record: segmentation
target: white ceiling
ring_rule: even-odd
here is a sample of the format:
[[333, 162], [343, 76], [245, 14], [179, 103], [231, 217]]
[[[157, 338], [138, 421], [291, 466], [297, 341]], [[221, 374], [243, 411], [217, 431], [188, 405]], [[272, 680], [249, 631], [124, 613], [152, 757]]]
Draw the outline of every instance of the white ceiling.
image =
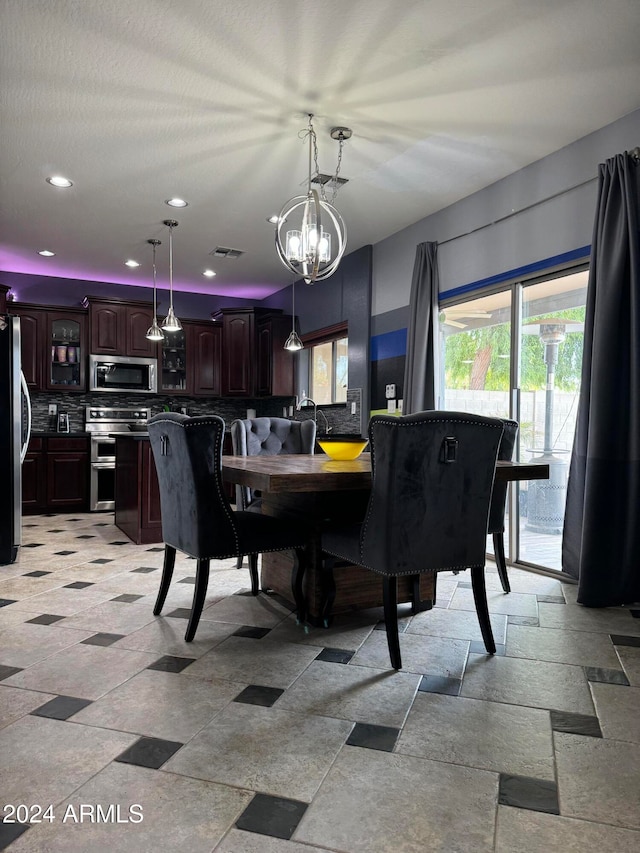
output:
[[[336, 201], [348, 225], [348, 251], [375, 242], [640, 107], [640, 0], [252, 0], [1, 0], [0, 11], [1, 146], [0, 151], [0, 270], [146, 285], [152, 280], [148, 238], [160, 238], [159, 281], [166, 280], [168, 233], [161, 220], [174, 217], [180, 223], [174, 234], [175, 284], [184, 291], [262, 297], [290, 283], [275, 254], [272, 227], [264, 220], [300, 191], [306, 175], [307, 149], [298, 137], [309, 111], [315, 113], [320, 171], [333, 172], [338, 148], [328, 133], [335, 124], [351, 127], [354, 135], [345, 147], [342, 174], [349, 179]], [[239, 260], [213, 259], [208, 254], [217, 244], [246, 251]], [[54, 189], [44, 180], [57, 173], [74, 181], [72, 189]], [[163, 200], [176, 195], [189, 200], [189, 208], [173, 211]], [[133, 272], [122, 264], [130, 257], [143, 265]], [[57, 255], [44, 260], [36, 252], [46, 247]], [[215, 280], [201, 276], [206, 266], [217, 270]]]

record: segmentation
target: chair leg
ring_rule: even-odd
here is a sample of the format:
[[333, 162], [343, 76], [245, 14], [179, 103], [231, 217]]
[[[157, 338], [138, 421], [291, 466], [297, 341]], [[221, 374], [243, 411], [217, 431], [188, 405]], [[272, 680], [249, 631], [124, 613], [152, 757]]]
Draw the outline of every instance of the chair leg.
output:
[[398, 628], [397, 595], [397, 576], [383, 576], [383, 603], [386, 632], [391, 664], [396, 671], [402, 668]]
[[322, 598], [320, 606], [320, 618], [324, 627], [329, 628], [333, 620], [332, 610], [336, 595], [336, 587], [334, 573], [334, 568], [336, 563], [336, 559], [328, 556], [322, 559], [321, 584], [322, 594]]
[[504, 536], [503, 532], [493, 533], [494, 554], [498, 572], [504, 592], [509, 594], [511, 590], [509, 579], [508, 580], [506, 561], [504, 547]]
[[495, 654], [496, 648], [491, 626], [486, 594], [484, 571], [484, 567], [471, 567], [471, 575], [474, 600], [481, 631], [486, 650], [490, 654]]
[[420, 596], [420, 588], [421, 574], [417, 574], [410, 577], [411, 587], [411, 610], [413, 614], [423, 612], [431, 609], [434, 602], [429, 599], [422, 600]]
[[195, 635], [203, 608], [207, 590], [209, 574], [209, 559], [198, 559], [197, 564], [196, 582], [191, 613], [185, 636], [185, 642], [191, 642]]
[[292, 592], [296, 606], [296, 620], [297, 624], [304, 624], [306, 617], [306, 601], [303, 591], [303, 580], [306, 567], [307, 556], [303, 548], [294, 549], [293, 556], [293, 565], [291, 579], [291, 584]]
[[[252, 595], [257, 596], [259, 592], [259, 583], [257, 563], [258, 563], [258, 554], [249, 554], [248, 557], [249, 568], [251, 580], [251, 589]], [[243, 556], [239, 556], [238, 560], [240, 565], [238, 567], [242, 565]]]
[[239, 555], [237, 559], [236, 567], [237, 569], [241, 569], [243, 564], [243, 555]]
[[165, 544], [163, 570], [160, 587], [153, 611], [153, 615], [159, 615], [164, 605], [172, 577], [175, 563], [176, 553], [176, 549], [169, 545]]

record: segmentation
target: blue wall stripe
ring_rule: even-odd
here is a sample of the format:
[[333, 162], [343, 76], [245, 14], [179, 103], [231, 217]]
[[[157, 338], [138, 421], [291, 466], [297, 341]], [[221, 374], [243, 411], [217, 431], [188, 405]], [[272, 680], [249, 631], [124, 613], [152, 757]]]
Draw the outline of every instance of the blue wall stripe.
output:
[[587, 245], [574, 250], [539, 261], [483, 279], [439, 293], [440, 299], [446, 299], [483, 288], [492, 285], [526, 276], [549, 269], [560, 264], [578, 260], [585, 260], [590, 256], [591, 246]]
[[407, 329], [403, 328], [394, 331], [372, 336], [371, 340], [370, 357], [372, 361], [376, 361], [388, 358], [406, 355], [407, 341]]

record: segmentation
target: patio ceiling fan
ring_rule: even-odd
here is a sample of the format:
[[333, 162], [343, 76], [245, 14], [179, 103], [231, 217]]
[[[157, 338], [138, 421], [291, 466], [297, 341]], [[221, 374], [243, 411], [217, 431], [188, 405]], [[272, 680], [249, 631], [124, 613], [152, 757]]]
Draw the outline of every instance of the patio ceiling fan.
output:
[[469, 324], [460, 321], [464, 319], [491, 319], [492, 313], [479, 309], [470, 309], [462, 306], [458, 307], [454, 307], [444, 308], [440, 313], [440, 320], [442, 324], [461, 329], [467, 328]]

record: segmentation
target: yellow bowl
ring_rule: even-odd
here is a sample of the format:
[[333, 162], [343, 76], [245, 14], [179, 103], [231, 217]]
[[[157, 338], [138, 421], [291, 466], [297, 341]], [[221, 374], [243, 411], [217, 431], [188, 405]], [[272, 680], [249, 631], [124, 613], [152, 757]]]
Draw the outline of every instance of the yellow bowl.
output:
[[358, 438], [354, 440], [340, 440], [336, 439], [332, 440], [318, 439], [318, 444], [327, 455], [332, 459], [341, 461], [346, 460], [354, 460], [362, 453], [369, 442], [365, 439]]

